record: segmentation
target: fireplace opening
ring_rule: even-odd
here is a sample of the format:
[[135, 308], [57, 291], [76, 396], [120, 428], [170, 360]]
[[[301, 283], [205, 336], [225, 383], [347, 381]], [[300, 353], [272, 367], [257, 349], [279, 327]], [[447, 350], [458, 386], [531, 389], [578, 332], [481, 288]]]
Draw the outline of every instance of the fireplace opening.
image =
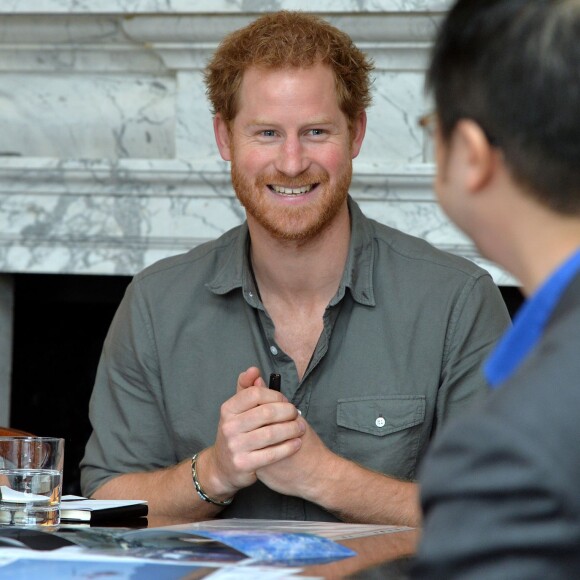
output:
[[[123, 276], [16, 274], [14, 278], [14, 329], [12, 387], [10, 425], [39, 435], [64, 437], [66, 441], [63, 494], [80, 494], [80, 476], [79, 465], [91, 429], [88, 417], [88, 404], [104, 339], [113, 316], [131, 278]], [[522, 295], [518, 287], [499, 287], [512, 317], [522, 303]]]
[[18, 274], [14, 276], [13, 357], [10, 426], [44, 436], [65, 437], [65, 460], [63, 482], [63, 494], [80, 494], [80, 473], [78, 464], [84, 453], [84, 448], [91, 431], [88, 415], [88, 404], [105, 335], [130, 278], [126, 276], [111, 276]]

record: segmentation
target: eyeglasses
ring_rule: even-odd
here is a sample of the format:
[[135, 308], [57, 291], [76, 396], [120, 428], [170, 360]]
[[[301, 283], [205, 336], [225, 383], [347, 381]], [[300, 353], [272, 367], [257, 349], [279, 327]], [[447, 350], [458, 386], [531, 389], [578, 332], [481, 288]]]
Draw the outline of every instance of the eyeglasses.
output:
[[[418, 118], [418, 125], [423, 129], [430, 138], [434, 136], [437, 125], [438, 117], [437, 113], [434, 111], [432, 111]], [[498, 140], [485, 129], [480, 126], [484, 133], [489, 144], [493, 147], [499, 147]]]

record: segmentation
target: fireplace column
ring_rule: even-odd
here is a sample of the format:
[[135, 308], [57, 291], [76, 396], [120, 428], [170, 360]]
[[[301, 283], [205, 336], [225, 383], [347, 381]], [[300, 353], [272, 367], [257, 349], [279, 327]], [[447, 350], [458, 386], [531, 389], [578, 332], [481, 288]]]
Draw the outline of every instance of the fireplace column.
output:
[[10, 417], [10, 400], [12, 365], [12, 346], [13, 324], [13, 277], [8, 274], [0, 274], [0, 425], [8, 426]]

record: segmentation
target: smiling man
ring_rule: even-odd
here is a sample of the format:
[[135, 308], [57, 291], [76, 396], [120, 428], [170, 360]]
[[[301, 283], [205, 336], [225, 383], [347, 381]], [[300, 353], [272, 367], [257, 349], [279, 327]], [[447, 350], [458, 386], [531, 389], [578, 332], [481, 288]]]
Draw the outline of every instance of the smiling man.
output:
[[[485, 390], [479, 364], [507, 325], [508, 317], [500, 295], [488, 274], [468, 261], [439, 252], [426, 243], [366, 218], [348, 194], [354, 157], [358, 156], [365, 134], [372, 65], [348, 36], [318, 17], [286, 11], [266, 15], [225, 38], [205, 70], [208, 95], [213, 107], [215, 136], [221, 156], [230, 163], [233, 187], [246, 212], [247, 222], [184, 255], [163, 260], [134, 277], [106, 338], [91, 404], [92, 433], [82, 465], [83, 491], [98, 498], [135, 497], [148, 499], [151, 513], [177, 515], [195, 519], [234, 517], [352, 521], [416, 525], [418, 518], [416, 468], [436, 430], [450, 417], [464, 411]], [[271, 372], [282, 375], [281, 389], [268, 389], [264, 380]]]

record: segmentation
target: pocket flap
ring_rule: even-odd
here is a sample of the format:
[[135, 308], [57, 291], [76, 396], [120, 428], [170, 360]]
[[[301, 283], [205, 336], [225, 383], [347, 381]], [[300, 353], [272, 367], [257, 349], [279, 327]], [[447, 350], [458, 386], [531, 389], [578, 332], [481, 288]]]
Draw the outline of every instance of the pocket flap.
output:
[[393, 395], [385, 396], [339, 399], [337, 409], [337, 422], [338, 426], [374, 435], [382, 436], [420, 424], [425, 420], [425, 395]]

